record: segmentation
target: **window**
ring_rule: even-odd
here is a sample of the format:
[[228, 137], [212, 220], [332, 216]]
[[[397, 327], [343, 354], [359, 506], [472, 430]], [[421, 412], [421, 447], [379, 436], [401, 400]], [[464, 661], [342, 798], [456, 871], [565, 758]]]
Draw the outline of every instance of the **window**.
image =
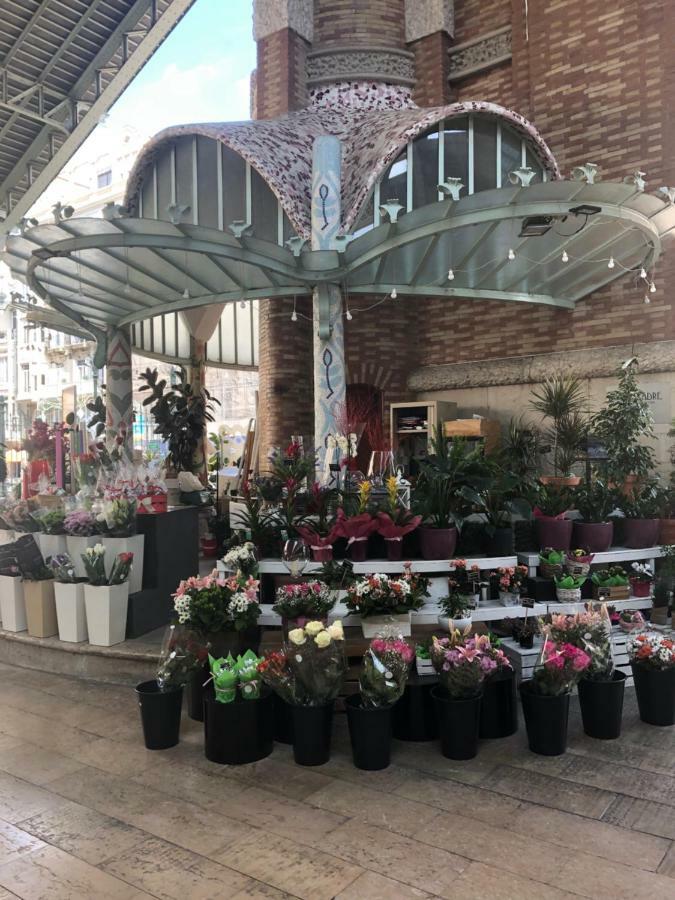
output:
[[109, 186], [112, 182], [112, 172], [110, 168], [104, 171], [97, 174], [97, 189], [103, 188]]
[[46, 377], [43, 373], [41, 376], [41, 385], [45, 385], [46, 383]]
[[30, 391], [30, 377], [29, 366], [26, 364], [22, 364], [23, 380], [23, 391], [29, 393]]

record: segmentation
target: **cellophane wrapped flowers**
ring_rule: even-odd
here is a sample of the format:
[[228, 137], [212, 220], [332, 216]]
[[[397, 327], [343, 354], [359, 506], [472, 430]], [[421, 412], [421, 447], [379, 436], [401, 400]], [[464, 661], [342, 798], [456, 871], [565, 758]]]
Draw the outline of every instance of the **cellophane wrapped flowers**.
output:
[[83, 509], [79, 509], [66, 514], [64, 521], [64, 529], [66, 534], [71, 536], [88, 537], [97, 534], [99, 530], [95, 516], [89, 511]]
[[136, 528], [136, 522], [137, 502], [135, 497], [121, 496], [104, 500], [102, 511], [98, 513], [97, 520], [100, 530], [112, 536], [125, 537], [135, 534]]
[[166, 629], [162, 644], [156, 677], [160, 689], [185, 684], [193, 671], [204, 664], [207, 658], [208, 654], [204, 643], [196, 639], [190, 631], [179, 625], [171, 624]]
[[415, 655], [413, 649], [402, 638], [377, 638], [372, 641], [363, 661], [363, 670], [359, 680], [362, 707], [382, 707], [395, 703], [401, 696], [407, 683], [410, 667]]
[[102, 543], [97, 543], [95, 546], [86, 548], [85, 552], [81, 554], [81, 558], [84, 565], [89, 584], [97, 586], [102, 586], [108, 584], [105, 568], [105, 548]]
[[588, 609], [583, 612], [567, 615], [552, 614], [550, 625], [545, 628], [553, 643], [561, 645], [571, 644], [585, 652], [589, 657], [589, 663], [583, 674], [588, 678], [595, 680], [606, 680], [612, 677], [614, 666], [611, 644], [611, 622], [605, 605], [599, 610]]
[[313, 618], [322, 618], [326, 617], [335, 604], [335, 593], [329, 590], [327, 586], [319, 581], [309, 581], [300, 583], [283, 585], [276, 590], [276, 601], [272, 608], [274, 612], [286, 619]]
[[222, 631], [241, 631], [256, 624], [260, 611], [258, 600], [259, 581], [252, 577], [248, 577], [241, 573], [227, 577], [215, 570], [210, 575], [203, 577], [194, 577], [181, 581], [174, 595], [174, 607], [178, 624], [186, 625], [200, 635], [205, 636]]
[[291, 630], [283, 653], [267, 654], [258, 669], [264, 681], [285, 701], [294, 705], [320, 706], [330, 702], [338, 695], [347, 666], [344, 651], [344, 635], [341, 622], [336, 622], [327, 627], [320, 621], [307, 622], [305, 627]]
[[268, 685], [282, 700], [289, 704], [295, 703], [295, 678], [288, 661], [288, 657], [286, 651], [268, 651], [258, 666], [258, 671], [264, 683]]
[[75, 583], [77, 580], [73, 563], [68, 553], [57, 554], [49, 558], [49, 566], [52, 572], [55, 582], [62, 583]]
[[245, 542], [245, 543], [233, 546], [225, 555], [221, 561], [229, 571], [240, 572], [246, 575], [256, 575], [258, 570], [258, 562], [255, 547], [252, 542]]
[[539, 661], [534, 671], [533, 680], [534, 687], [540, 694], [554, 696], [569, 692], [580, 679], [590, 664], [591, 658], [585, 651], [567, 642], [556, 642], [547, 638], [544, 643]]
[[349, 586], [345, 603], [349, 610], [362, 616], [402, 614], [419, 609], [423, 606], [427, 590], [426, 580], [408, 571], [403, 577], [391, 578], [384, 574], [373, 574], [357, 579], [355, 583]]
[[113, 564], [109, 580], [109, 585], [114, 585], [121, 584], [127, 581], [132, 568], [134, 555], [131, 551], [118, 554]]
[[40, 509], [32, 515], [38, 524], [38, 529], [43, 532], [50, 535], [61, 535], [65, 533], [65, 511], [59, 507], [51, 509]]
[[673, 639], [657, 632], [643, 632], [632, 637], [628, 643], [628, 652], [631, 662], [646, 665], [660, 670], [669, 669], [675, 665], [675, 643]]
[[467, 699], [475, 696], [480, 691], [483, 679], [497, 669], [498, 665], [489, 637], [485, 635], [470, 636], [468, 630], [463, 635], [455, 629], [447, 639], [434, 637], [430, 649], [432, 664], [439, 677], [440, 683], [452, 699]]

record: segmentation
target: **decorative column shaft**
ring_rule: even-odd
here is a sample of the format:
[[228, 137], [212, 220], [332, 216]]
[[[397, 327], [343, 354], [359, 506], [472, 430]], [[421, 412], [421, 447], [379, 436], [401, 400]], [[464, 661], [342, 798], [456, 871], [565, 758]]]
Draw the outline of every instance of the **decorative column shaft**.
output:
[[133, 415], [132, 354], [128, 327], [117, 328], [112, 325], [108, 331], [106, 358], [106, 438], [112, 442], [121, 432], [125, 437], [125, 446], [130, 455], [133, 450], [133, 436], [132, 431]]
[[[346, 399], [344, 339], [341, 290], [336, 284], [320, 284], [315, 287], [313, 294], [314, 359], [314, 438], [320, 472], [324, 472], [324, 457], [329, 437], [336, 433], [335, 415]], [[337, 236], [341, 218], [340, 180], [341, 176], [341, 144], [336, 137], [322, 136], [315, 139], [313, 149], [312, 218], [312, 250], [330, 250], [335, 248], [334, 240]]]
[[[190, 369], [188, 375], [194, 396], [199, 395], [205, 386], [206, 366], [205, 362], [206, 356], [206, 341], [191, 335], [190, 342]], [[207, 448], [208, 434], [205, 426], [200, 441], [195, 450], [192, 461], [192, 472], [206, 485], [208, 481], [208, 468], [207, 463], [208, 457]]]

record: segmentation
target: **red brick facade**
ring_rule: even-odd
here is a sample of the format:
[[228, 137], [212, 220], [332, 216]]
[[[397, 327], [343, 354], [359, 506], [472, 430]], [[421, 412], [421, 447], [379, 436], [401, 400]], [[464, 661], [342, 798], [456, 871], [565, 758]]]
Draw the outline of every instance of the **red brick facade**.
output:
[[[638, 169], [647, 173], [649, 191], [675, 182], [675, 4], [672, 0], [616, 0], [612, 5], [596, 0], [564, 0], [530, 3], [527, 24], [522, 0], [455, 0], [455, 45], [511, 24], [513, 60], [455, 83], [451, 93], [447, 82], [447, 38], [434, 34], [407, 47], [415, 52], [417, 71], [416, 101], [421, 105], [436, 105], [450, 100], [485, 99], [513, 108], [534, 122], [550, 146], [566, 176], [573, 165], [589, 161], [599, 164], [603, 178], [618, 179]], [[578, 303], [574, 312], [529, 304], [400, 297], [362, 315], [357, 311], [374, 298], [352, 297], [353, 321], [344, 323], [349, 380], [361, 382], [367, 377], [385, 392], [385, 400], [406, 399], [406, 377], [419, 366], [606, 346], [641, 341], [674, 340], [673, 287], [675, 283], [675, 252], [669, 248], [657, 271], [657, 290], [644, 305], [644, 288], [626, 278]], [[279, 438], [299, 429], [311, 436], [311, 330], [306, 323], [289, 322], [290, 306], [274, 328], [261, 320], [261, 386], [267, 384], [261, 407], [267, 431]], [[383, 0], [315, 0], [315, 44], [402, 46], [403, 14], [390, 15], [395, 4]], [[278, 64], [285, 73], [284, 62], [271, 63], [259, 46], [258, 96], [273, 89], [264, 84]], [[271, 367], [275, 378], [289, 381], [283, 404], [272, 391], [265, 373]]]
[[289, 111], [303, 108], [307, 101], [305, 74], [307, 42], [292, 29], [282, 29], [259, 40], [257, 44], [257, 67], [255, 75], [255, 106], [252, 114], [257, 119], [275, 118]]

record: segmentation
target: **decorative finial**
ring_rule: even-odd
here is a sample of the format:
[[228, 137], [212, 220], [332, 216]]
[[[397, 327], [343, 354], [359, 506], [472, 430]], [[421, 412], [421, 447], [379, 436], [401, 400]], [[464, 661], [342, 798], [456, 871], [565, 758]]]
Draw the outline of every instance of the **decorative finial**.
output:
[[356, 236], [352, 234], [348, 234], [344, 235], [339, 235], [335, 236], [333, 240], [334, 246], [338, 253], [344, 253], [348, 246], [350, 242], [354, 240]]
[[60, 201], [53, 205], [52, 210], [54, 223], [58, 224], [62, 221], [71, 217], [74, 213], [74, 208], [69, 205], [63, 205]]
[[405, 208], [399, 203], [397, 198], [392, 198], [379, 206], [379, 211], [381, 216], [388, 216], [391, 223], [397, 222], [399, 213]]
[[624, 177], [623, 181], [627, 184], [634, 184], [637, 190], [641, 192], [644, 191], [647, 183], [644, 177], [646, 173], [642, 171], [637, 170], [630, 175]]
[[307, 243], [307, 239], [296, 235], [295, 235], [285, 241], [285, 245], [292, 251], [294, 257], [299, 257], [304, 247]]
[[167, 214], [169, 215], [169, 219], [172, 224], [176, 225], [180, 224], [186, 214], [190, 211], [191, 207], [189, 205], [169, 204], [166, 208]]
[[237, 239], [241, 239], [241, 237], [251, 233], [252, 225], [243, 220], [234, 220], [228, 227], [231, 232]]
[[589, 184], [594, 184], [597, 175], [599, 171], [598, 165], [589, 162], [584, 165], [578, 166], [573, 168], [571, 174], [573, 180], [578, 181], [584, 181]]
[[514, 185], [519, 185], [522, 187], [527, 187], [537, 173], [529, 166], [522, 166], [517, 169], [509, 173], [508, 177], [511, 184]]
[[460, 192], [464, 185], [461, 178], [455, 177], [447, 177], [445, 181], [437, 186], [438, 191], [442, 193], [456, 202], [460, 199]]

